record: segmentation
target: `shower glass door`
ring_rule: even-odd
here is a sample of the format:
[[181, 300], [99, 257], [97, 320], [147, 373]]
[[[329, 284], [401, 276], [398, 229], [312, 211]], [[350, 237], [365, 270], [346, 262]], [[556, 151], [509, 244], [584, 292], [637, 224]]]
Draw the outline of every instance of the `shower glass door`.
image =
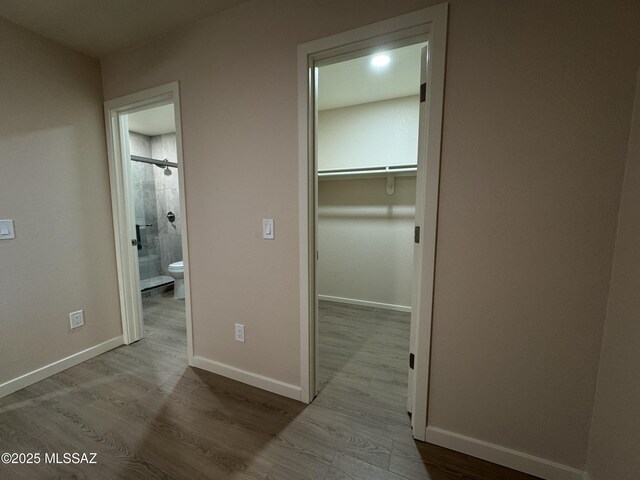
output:
[[156, 196], [156, 188], [153, 169], [157, 167], [153, 165], [132, 161], [132, 177], [134, 192], [134, 202], [136, 221], [136, 234], [138, 253], [138, 260], [141, 284], [141, 290], [144, 291], [167, 282], [162, 278], [160, 263], [158, 225], [158, 212]]

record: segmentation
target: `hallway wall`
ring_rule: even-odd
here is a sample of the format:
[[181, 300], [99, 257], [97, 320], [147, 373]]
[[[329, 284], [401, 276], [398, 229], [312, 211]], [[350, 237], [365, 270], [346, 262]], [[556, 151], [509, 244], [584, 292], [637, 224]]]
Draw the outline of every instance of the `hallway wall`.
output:
[[[640, 4], [630, 1], [612, 2], [603, 0], [522, 2], [450, 0], [432, 345], [428, 426], [581, 470], [585, 463], [614, 240], [636, 68], [640, 61]], [[102, 59], [105, 98], [112, 98], [176, 80], [180, 82], [191, 265], [194, 349], [201, 357], [295, 387], [300, 384], [297, 45], [438, 3], [434, 0], [391, 2], [384, 0], [253, 0], [204, 21]], [[276, 241], [261, 239], [261, 218], [275, 218]], [[233, 322], [246, 323], [246, 344], [233, 341]]]
[[[14, 218], [16, 239], [0, 241], [0, 384], [122, 335], [121, 326], [102, 104], [102, 89], [99, 63], [0, 18], [0, 106], [0, 218]], [[85, 326], [70, 331], [69, 312], [84, 309]]]
[[620, 209], [605, 332], [600, 361], [597, 390], [590, 441], [587, 468], [592, 480], [636, 480], [640, 474], [640, 270], [640, 75], [639, 71], [633, 120], [631, 126], [625, 176]]

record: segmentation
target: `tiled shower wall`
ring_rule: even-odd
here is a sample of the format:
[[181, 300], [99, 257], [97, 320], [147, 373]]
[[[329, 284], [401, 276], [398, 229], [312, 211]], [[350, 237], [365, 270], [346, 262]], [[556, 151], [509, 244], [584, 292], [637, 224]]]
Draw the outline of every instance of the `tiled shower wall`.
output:
[[[181, 240], [181, 213], [180, 209], [178, 172], [176, 168], [171, 168], [171, 176], [164, 175], [164, 170], [153, 165], [132, 161], [132, 179], [134, 186], [134, 197], [136, 221], [140, 226], [152, 224], [141, 229], [142, 248], [139, 252], [141, 279], [162, 275], [168, 275], [168, 265], [182, 259]], [[177, 162], [175, 134], [168, 134], [150, 137], [130, 131], [130, 154], [162, 160], [167, 159], [171, 162]], [[177, 218], [173, 224], [167, 220], [167, 214], [171, 210]]]
[[[172, 263], [183, 259], [182, 255], [181, 216], [179, 190], [179, 180], [177, 168], [171, 168], [172, 176], [165, 176], [162, 169], [154, 167], [159, 241], [159, 247], [161, 270], [164, 275], [168, 275], [168, 266]], [[174, 133], [150, 137], [152, 158], [162, 160], [166, 159], [177, 164], [176, 135]], [[173, 223], [168, 221], [166, 214], [170, 211], [174, 213], [176, 218]]]

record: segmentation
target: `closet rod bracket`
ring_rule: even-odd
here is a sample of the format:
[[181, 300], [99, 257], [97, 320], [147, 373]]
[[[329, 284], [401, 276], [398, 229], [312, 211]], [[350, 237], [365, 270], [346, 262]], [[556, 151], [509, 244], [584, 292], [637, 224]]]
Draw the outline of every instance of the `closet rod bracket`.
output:
[[392, 174], [388, 174], [387, 177], [386, 187], [386, 191], [387, 195], [393, 195], [395, 191], [395, 178]]

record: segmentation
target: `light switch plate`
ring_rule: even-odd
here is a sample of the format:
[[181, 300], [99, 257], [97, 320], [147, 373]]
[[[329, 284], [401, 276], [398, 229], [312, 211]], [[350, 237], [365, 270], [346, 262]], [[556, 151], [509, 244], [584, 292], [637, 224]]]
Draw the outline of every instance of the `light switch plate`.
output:
[[274, 220], [272, 219], [263, 219], [263, 239], [274, 239]]
[[3, 219], [5, 220], [0, 220], [0, 240], [11, 239], [15, 238], [15, 234], [14, 229], [13, 220], [7, 219]]

